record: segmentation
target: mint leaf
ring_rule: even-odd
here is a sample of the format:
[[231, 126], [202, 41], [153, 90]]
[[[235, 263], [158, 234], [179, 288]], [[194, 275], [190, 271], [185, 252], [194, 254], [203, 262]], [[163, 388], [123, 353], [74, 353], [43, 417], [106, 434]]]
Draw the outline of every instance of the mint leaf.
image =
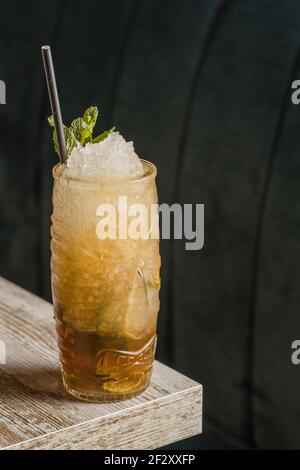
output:
[[92, 141], [92, 137], [93, 129], [96, 123], [98, 115], [98, 111], [97, 107], [89, 107], [85, 112], [82, 118], [78, 118], [72, 121], [70, 128], [74, 134], [77, 141], [84, 147], [87, 143]]
[[[103, 141], [109, 134], [115, 130], [115, 127], [113, 127], [109, 130], [104, 132], [95, 138], [93, 140], [93, 130], [95, 126], [97, 120], [98, 114], [98, 108], [94, 106], [90, 106], [84, 113], [83, 117], [75, 118], [71, 123], [69, 127], [63, 126], [67, 149], [67, 153], [69, 156], [75, 146], [80, 146], [84, 147], [88, 143], [97, 143]], [[58, 154], [57, 138], [55, 129], [53, 116], [49, 116], [48, 119], [50, 126], [54, 128], [53, 136], [54, 148], [55, 152]]]
[[64, 127], [64, 132], [66, 143], [67, 150], [67, 154], [70, 155], [74, 147], [78, 145], [78, 142], [74, 135], [74, 134], [71, 129], [68, 129], [65, 125]]
[[101, 134], [92, 140], [92, 143], [98, 143], [102, 141], [117, 128], [115, 126], [113, 127], [107, 131], [105, 131]]
[[48, 122], [50, 125], [51, 126], [54, 128], [54, 120], [53, 115], [52, 115], [48, 117]]
[[92, 141], [92, 135], [93, 131], [88, 126], [85, 122], [86, 121], [82, 121], [81, 139], [80, 141], [81, 145], [85, 146], [86, 144]]
[[54, 128], [53, 135], [54, 150], [58, 155], [59, 153], [58, 149], [57, 138], [55, 128], [53, 116], [52, 115], [48, 117], [48, 121], [50, 125], [50, 126]]
[[[77, 141], [72, 130], [67, 128], [64, 124], [63, 127], [65, 138], [67, 150], [67, 154], [69, 155], [72, 151], [75, 145], [77, 145]], [[48, 117], [48, 121], [50, 125], [50, 126], [54, 128], [53, 135], [53, 137], [54, 149], [57, 154], [59, 154], [56, 131], [55, 129], [53, 116], [52, 115]]]
[[72, 121], [70, 126], [69, 129], [73, 134], [75, 138], [79, 143], [81, 139], [82, 120], [82, 118], [77, 118]]
[[92, 138], [93, 130], [97, 120], [98, 114], [98, 108], [93, 106], [87, 109], [84, 114], [81, 125], [82, 126], [81, 135], [81, 144], [84, 145], [89, 142], [92, 142]]
[[98, 116], [98, 108], [94, 106], [90, 106], [85, 112], [83, 118], [84, 121], [89, 127], [92, 131], [96, 123]]
[[87, 143], [91, 141], [92, 135], [92, 130], [89, 126], [84, 120], [84, 119], [80, 117], [73, 120], [69, 128], [69, 129], [73, 134], [76, 140], [80, 145], [85, 146], [86, 144]]

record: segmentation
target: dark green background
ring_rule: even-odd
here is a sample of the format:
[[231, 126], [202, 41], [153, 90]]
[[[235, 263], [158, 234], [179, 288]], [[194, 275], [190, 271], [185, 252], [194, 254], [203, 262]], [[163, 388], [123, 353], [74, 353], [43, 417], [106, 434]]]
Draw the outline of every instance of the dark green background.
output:
[[199, 252], [185, 252], [184, 242], [162, 241], [161, 248], [163, 263], [158, 358], [204, 383], [204, 425], [220, 434], [258, 448], [300, 448], [300, 369], [290, 363], [291, 343], [300, 336], [300, 238], [300, 108], [291, 104], [291, 81], [300, 77], [300, 2], [293, 0], [86, 0], [16, 1], [0, 0], [0, 77], [7, 85], [7, 104], [0, 107], [0, 274], [50, 300], [49, 229], [51, 206], [51, 168], [56, 161], [46, 118], [50, 112], [40, 53], [41, 44], [50, 43], [53, 51], [64, 119], [67, 123], [91, 104], [101, 107], [101, 129], [116, 125], [126, 138], [133, 138], [139, 155], [157, 164], [160, 202], [205, 203], [205, 247]]

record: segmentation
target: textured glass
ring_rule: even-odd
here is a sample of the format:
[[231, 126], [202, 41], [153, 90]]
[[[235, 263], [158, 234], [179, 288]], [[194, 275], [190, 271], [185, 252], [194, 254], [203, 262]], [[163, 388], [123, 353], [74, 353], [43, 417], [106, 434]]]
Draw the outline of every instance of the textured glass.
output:
[[95, 401], [109, 401], [129, 398], [143, 391], [149, 385], [156, 344], [156, 325], [159, 306], [160, 267], [159, 240], [149, 236], [145, 239], [99, 239], [95, 230], [100, 219], [96, 214], [99, 204], [110, 203], [116, 208], [117, 220], [119, 215], [119, 196], [127, 196], [127, 204], [138, 203], [144, 204], [150, 217], [151, 204], [157, 204], [157, 194], [155, 182], [156, 170], [152, 164], [144, 161], [145, 175], [138, 178], [106, 178], [94, 180], [81, 180], [65, 177], [60, 164], [53, 169], [54, 178], [51, 252], [52, 290], [64, 384], [68, 391], [79, 398]]

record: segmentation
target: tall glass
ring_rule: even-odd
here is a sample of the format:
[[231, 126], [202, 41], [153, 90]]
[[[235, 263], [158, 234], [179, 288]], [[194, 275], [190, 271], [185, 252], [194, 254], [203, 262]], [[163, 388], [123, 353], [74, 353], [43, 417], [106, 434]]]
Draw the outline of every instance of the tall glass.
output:
[[[67, 391], [79, 398], [91, 401], [111, 401], [129, 398], [141, 393], [149, 385], [156, 346], [156, 325], [159, 306], [160, 266], [159, 239], [152, 236], [152, 226], [144, 238], [120, 236], [119, 226], [125, 215], [124, 196], [128, 207], [132, 204], [143, 204], [149, 221], [157, 200], [157, 194], [155, 181], [156, 169], [153, 164], [143, 161], [144, 173], [141, 177], [82, 179], [68, 177], [62, 164], [53, 168], [54, 178], [51, 253], [52, 291], [64, 385]], [[99, 205], [108, 204], [116, 210], [116, 238], [99, 236], [100, 211]]]

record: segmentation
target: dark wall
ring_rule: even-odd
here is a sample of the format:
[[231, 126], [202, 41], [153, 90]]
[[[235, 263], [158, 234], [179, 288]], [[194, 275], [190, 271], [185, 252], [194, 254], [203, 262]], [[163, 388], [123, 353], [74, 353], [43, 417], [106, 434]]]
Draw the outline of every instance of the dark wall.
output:
[[183, 242], [162, 241], [162, 283], [159, 328], [159, 358], [202, 382], [205, 388], [204, 405], [205, 420], [227, 435], [259, 447], [300, 447], [300, 371], [290, 363], [290, 346], [300, 330], [300, 236], [300, 110], [290, 102], [290, 86], [293, 79], [300, 78], [299, 48], [300, 44], [300, 3], [293, 0], [147, 0], [26, 1], [0, 0], [1, 19], [0, 38], [0, 78], [7, 84], [7, 104], [0, 107], [0, 274], [50, 300], [49, 231], [51, 207], [51, 168], [56, 161], [46, 118], [50, 113], [39, 47], [48, 42], [52, 46], [64, 118], [68, 122], [91, 104], [100, 106], [102, 129], [116, 125], [126, 138], [134, 139], [137, 153], [158, 165], [158, 187], [160, 202], [205, 203], [205, 248], [198, 252], [186, 252]]

